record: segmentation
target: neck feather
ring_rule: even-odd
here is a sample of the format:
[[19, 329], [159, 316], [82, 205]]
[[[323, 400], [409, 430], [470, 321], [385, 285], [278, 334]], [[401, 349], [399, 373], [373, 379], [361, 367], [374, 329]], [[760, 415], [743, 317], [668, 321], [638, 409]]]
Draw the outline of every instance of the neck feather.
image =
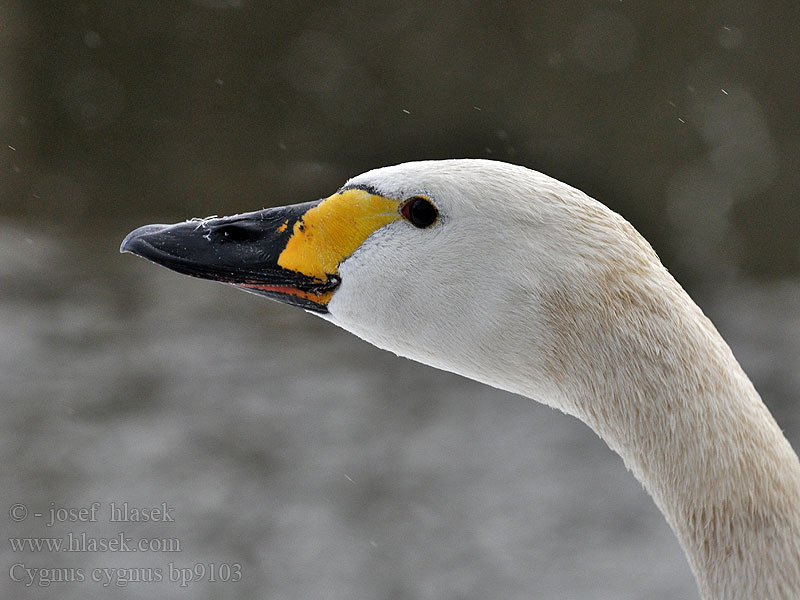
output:
[[716, 329], [661, 265], [648, 272], [616, 274], [595, 287], [601, 297], [588, 293], [585, 280], [573, 290], [563, 288], [541, 299], [554, 334], [549, 362], [545, 366], [563, 398], [558, 406], [586, 422], [617, 452], [652, 496], [684, 547], [704, 600], [764, 599], [800, 599], [800, 465], [798, 458]]

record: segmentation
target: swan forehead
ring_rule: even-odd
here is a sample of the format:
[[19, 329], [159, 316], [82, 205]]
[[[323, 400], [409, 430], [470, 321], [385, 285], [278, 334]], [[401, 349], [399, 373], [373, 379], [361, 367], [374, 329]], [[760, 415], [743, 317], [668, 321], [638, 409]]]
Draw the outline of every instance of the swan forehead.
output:
[[280, 267], [322, 280], [338, 272], [338, 265], [350, 256], [372, 233], [391, 222], [402, 218], [398, 210], [400, 201], [361, 189], [349, 188], [332, 195], [310, 209], [294, 223], [292, 233], [277, 262]]

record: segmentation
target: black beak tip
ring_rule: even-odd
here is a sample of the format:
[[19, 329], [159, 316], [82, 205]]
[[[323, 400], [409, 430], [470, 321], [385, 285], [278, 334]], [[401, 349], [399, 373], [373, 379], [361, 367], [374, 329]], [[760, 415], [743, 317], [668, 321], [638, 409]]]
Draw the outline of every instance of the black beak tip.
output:
[[146, 225], [138, 228], [129, 233], [123, 240], [120, 246], [120, 253], [130, 253], [141, 256], [142, 250], [150, 246], [146, 239], [150, 235], [164, 230], [169, 225], [157, 224], [152, 225]]

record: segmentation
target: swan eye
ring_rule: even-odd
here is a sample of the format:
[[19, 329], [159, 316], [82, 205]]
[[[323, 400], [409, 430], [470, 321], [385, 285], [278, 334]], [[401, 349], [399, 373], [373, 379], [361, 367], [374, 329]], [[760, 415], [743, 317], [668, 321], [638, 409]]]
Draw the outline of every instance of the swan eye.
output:
[[426, 228], [432, 225], [437, 219], [439, 214], [437, 208], [426, 198], [421, 196], [417, 196], [409, 199], [403, 204], [400, 210], [403, 217], [416, 227], [421, 228]]

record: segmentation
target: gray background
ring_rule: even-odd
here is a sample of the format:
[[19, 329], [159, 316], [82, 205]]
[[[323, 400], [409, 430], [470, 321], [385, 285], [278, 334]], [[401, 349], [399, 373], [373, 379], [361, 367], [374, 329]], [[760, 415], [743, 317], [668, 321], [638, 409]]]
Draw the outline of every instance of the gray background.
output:
[[[800, 177], [800, 57], [797, 2], [554, 2], [370, 3], [215, 1], [174, 2], [102, 1], [42, 3], [8, 0], [0, 5], [0, 496], [0, 594], [17, 598], [276, 598], [281, 599], [698, 598], [687, 564], [662, 517], [621, 463], [583, 424], [539, 405], [381, 352], [306, 313], [206, 282], [189, 280], [117, 252], [120, 240], [134, 226], [306, 201], [329, 195], [348, 177], [369, 168], [421, 158], [488, 157], [534, 167], [579, 187], [626, 216], [653, 244], [660, 256], [720, 328], [795, 446], [800, 445]], [[63, 536], [70, 532], [95, 537], [178, 538], [181, 552], [13, 552], [10, 536]], [[91, 582], [92, 568], [159, 568], [167, 580], [169, 565], [241, 564], [242, 581], [113, 585]], [[13, 522], [7, 510], [16, 502], [46, 514], [55, 508], [103, 503], [98, 522], [46, 525], [46, 518]], [[83, 568], [86, 582], [25, 586], [8, 572], [15, 565]], [[150, 507], [169, 502], [175, 523], [108, 523], [108, 502]]]

